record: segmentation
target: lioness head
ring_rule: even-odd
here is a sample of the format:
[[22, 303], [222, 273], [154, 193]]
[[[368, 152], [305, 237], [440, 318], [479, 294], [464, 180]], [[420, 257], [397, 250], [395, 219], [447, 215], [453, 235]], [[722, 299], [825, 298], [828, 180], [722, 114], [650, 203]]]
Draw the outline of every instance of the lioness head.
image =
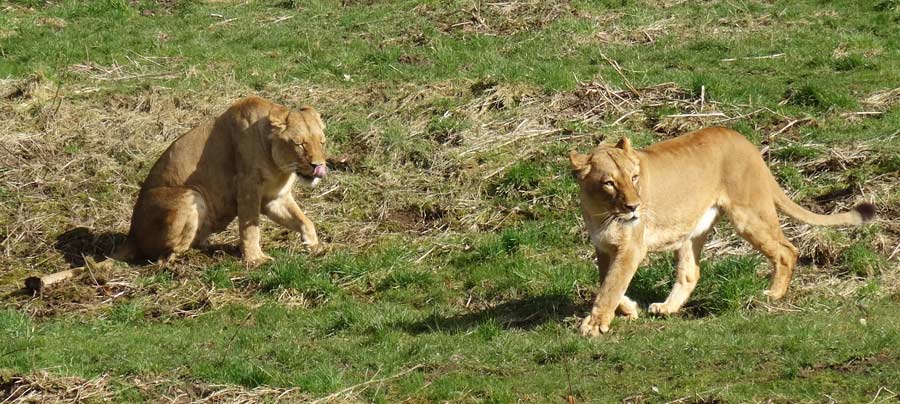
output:
[[269, 122], [271, 130], [271, 148], [272, 158], [276, 166], [285, 173], [296, 173], [301, 180], [308, 185], [314, 185], [327, 174], [325, 149], [324, 124], [318, 112], [312, 107], [306, 106], [297, 111], [292, 111], [279, 107], [272, 109], [269, 115]]
[[613, 147], [602, 145], [597, 147], [588, 154], [582, 154], [572, 151], [569, 155], [573, 173], [582, 191], [599, 207], [611, 214], [613, 218], [627, 222], [638, 220], [641, 214], [641, 200], [638, 191], [638, 185], [640, 173], [640, 162], [628, 139], [624, 137]]

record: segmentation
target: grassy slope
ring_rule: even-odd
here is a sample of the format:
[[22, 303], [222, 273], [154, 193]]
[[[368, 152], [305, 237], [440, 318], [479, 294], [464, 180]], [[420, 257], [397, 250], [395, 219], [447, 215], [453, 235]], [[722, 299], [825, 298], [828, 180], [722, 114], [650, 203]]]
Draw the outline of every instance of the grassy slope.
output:
[[[52, 240], [85, 221], [102, 230], [124, 229], [132, 189], [160, 148], [201, 115], [215, 113], [232, 98], [256, 92], [287, 102], [315, 100], [329, 123], [332, 153], [356, 158], [353, 168], [331, 178], [340, 190], [308, 202], [332, 250], [323, 258], [305, 258], [293, 238], [271, 230], [266, 246], [280, 261], [248, 272], [230, 257], [193, 255], [173, 268], [122, 268], [103, 289], [85, 279], [68, 290], [35, 301], [8, 295], [0, 320], [0, 366], [25, 374], [38, 369], [90, 378], [109, 372], [118, 383], [109, 388], [121, 401], [159, 398], [166, 391], [138, 389], [134, 376], [180, 385], [195, 383], [293, 387], [317, 397], [422, 364], [407, 376], [348, 392], [366, 401], [547, 402], [572, 394], [585, 402], [666, 401], [689, 396], [730, 402], [753, 401], [868, 401], [883, 387], [895, 388], [900, 371], [896, 260], [886, 260], [896, 245], [900, 193], [896, 190], [899, 114], [896, 102], [864, 103], [871, 94], [900, 87], [900, 6], [889, 0], [859, 7], [855, 2], [711, 2], [707, 4], [636, 2], [510, 3], [516, 8], [469, 2], [350, 2], [130, 3], [110, 0], [90, 2], [11, 2], [0, 16], [0, 77], [35, 79], [47, 95], [2, 100], [11, 133], [42, 135], [48, 146], [30, 155], [21, 141], [4, 143], [4, 151], [24, 159], [23, 166], [0, 166], [6, 274], [0, 276], [6, 292], [28, 271], [49, 272], [66, 264]], [[772, 146], [772, 168], [800, 200], [823, 211], [850, 204], [853, 198], [816, 204], [812, 198], [853, 185], [875, 197], [887, 220], [866, 228], [847, 231], [788, 229], [815, 267], [801, 269], [790, 300], [773, 306], [759, 300], [766, 266], [757, 258], [714, 248], [686, 318], [615, 322], [613, 334], [591, 341], [574, 335], [575, 317], [583, 314], [596, 278], [577, 218], [573, 184], [566, 174], [564, 154], [571, 147], [584, 149], [601, 137], [628, 134], [642, 145], [715, 120], [671, 120], [664, 115], [697, 111], [701, 88], [710, 107], [740, 118], [724, 122], [758, 143], [796, 119], [811, 118], [783, 131]], [[617, 61], [636, 88], [674, 81], [691, 103], [639, 104], [640, 113], [608, 129], [626, 110], [584, 116], [578, 108], [536, 107], [582, 91], [575, 79], [627, 86], [605, 58]], [[671, 281], [671, 262], [657, 256], [638, 274], [629, 293], [645, 304], [663, 298]], [[522, 118], [557, 135], [498, 148], [474, 147], [525, 125]], [[54, 90], [61, 82], [65, 99], [54, 112]], [[56, 179], [54, 168], [88, 167]], [[845, 116], [864, 109], [884, 112], [876, 116]], [[172, 116], [150, 102], [174, 103]], [[89, 121], [70, 126], [56, 114]], [[722, 59], [784, 54], [774, 59]], [[111, 128], [115, 140], [92, 132]], [[190, 120], [181, 126], [167, 122], [175, 116]], [[136, 117], [134, 122], [117, 122], [116, 115]]]

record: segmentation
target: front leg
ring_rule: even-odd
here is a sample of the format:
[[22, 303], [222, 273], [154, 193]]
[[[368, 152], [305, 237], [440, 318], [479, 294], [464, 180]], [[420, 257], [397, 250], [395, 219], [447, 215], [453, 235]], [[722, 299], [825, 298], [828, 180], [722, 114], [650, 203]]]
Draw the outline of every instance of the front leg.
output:
[[[633, 320], [638, 318], [638, 310], [637, 303], [623, 294], [622, 298], [619, 302], [616, 311], [624, 316], [626, 319]], [[602, 284], [608, 273], [611, 261], [610, 254], [604, 252], [595, 246], [595, 255], [599, 276], [599, 283]]]
[[637, 249], [626, 249], [622, 248], [610, 254], [608, 271], [602, 281], [596, 298], [590, 313], [583, 321], [580, 328], [582, 335], [589, 336], [595, 336], [608, 331], [616, 309], [625, 298], [625, 292], [644, 255], [644, 251]]
[[308, 248], [311, 253], [316, 254], [321, 253], [323, 248], [319, 242], [314, 224], [307, 217], [290, 194], [278, 198], [273, 200], [265, 204], [263, 212], [271, 219], [277, 223], [289, 229], [299, 232], [303, 243]]
[[264, 262], [273, 259], [261, 251], [260, 242], [259, 222], [261, 199], [261, 188], [259, 179], [249, 177], [240, 177], [237, 183], [237, 205], [241, 248], [243, 255], [243, 259], [248, 266], [257, 266]]

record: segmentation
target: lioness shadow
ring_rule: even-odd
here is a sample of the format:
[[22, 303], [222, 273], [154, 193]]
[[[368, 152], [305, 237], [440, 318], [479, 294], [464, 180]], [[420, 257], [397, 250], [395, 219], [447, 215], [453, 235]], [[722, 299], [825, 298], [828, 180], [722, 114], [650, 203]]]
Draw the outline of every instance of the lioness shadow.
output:
[[85, 266], [85, 257], [90, 257], [96, 261], [100, 261], [104, 259], [109, 255], [119, 246], [125, 242], [126, 236], [124, 233], [116, 232], [104, 232], [96, 233], [91, 229], [83, 227], [77, 227], [63, 233], [57, 237], [53, 247], [60, 253], [68, 264], [74, 267]]
[[[83, 227], [78, 227], [67, 231], [58, 236], [54, 244], [55, 249], [60, 252], [67, 263], [73, 267], [85, 266], [85, 257], [89, 257], [98, 262], [104, 260], [126, 241], [127, 234], [116, 232], [102, 232], [96, 233], [91, 229]], [[209, 243], [195, 248], [199, 252], [211, 258], [223, 254], [239, 258], [240, 252], [237, 246], [230, 244], [213, 244]], [[131, 264], [147, 264], [151, 261], [137, 259], [127, 262]]]
[[410, 334], [421, 334], [435, 332], [459, 333], [466, 332], [492, 320], [502, 328], [511, 329], [531, 330], [547, 322], [559, 322], [564, 319], [587, 309], [587, 304], [575, 304], [569, 296], [556, 294], [531, 297], [519, 300], [506, 302], [496, 306], [473, 312], [454, 316], [442, 316], [438, 314], [433, 314], [423, 320], [407, 323], [401, 323], [399, 328]]

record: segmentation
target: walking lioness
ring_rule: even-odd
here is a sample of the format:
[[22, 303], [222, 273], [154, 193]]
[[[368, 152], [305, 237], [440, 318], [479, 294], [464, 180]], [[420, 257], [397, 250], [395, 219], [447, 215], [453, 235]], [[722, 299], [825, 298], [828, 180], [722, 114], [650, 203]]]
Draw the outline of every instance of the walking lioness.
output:
[[142, 186], [134, 210], [127, 242], [113, 257], [120, 259], [140, 258], [167, 259], [203, 242], [209, 234], [223, 230], [236, 216], [239, 221], [240, 245], [246, 264], [257, 265], [271, 258], [260, 249], [259, 218], [261, 212], [283, 226], [299, 232], [304, 243], [314, 252], [320, 248], [314, 225], [299, 208], [291, 193], [293, 184], [297, 179], [311, 187], [327, 174], [324, 146], [324, 125], [319, 114], [310, 106], [294, 111], [258, 97], [249, 97], [238, 101], [220, 116], [191, 130], [174, 141], [156, 162]]
[[592, 309], [580, 326], [581, 334], [594, 336], [607, 331], [617, 309], [628, 318], [637, 318], [637, 304], [626, 296], [625, 292], [638, 266], [648, 251], [675, 251], [677, 266], [675, 283], [666, 301], [649, 305], [650, 313], [667, 314], [677, 312], [689, 297], [699, 278], [699, 258], [708, 232], [722, 213], [728, 217], [737, 233], [767, 257], [773, 267], [771, 282], [764, 294], [774, 299], [781, 298], [787, 291], [798, 250], [783, 236], [775, 208], [797, 220], [816, 225], [855, 225], [871, 220], [875, 214], [875, 207], [868, 203], [859, 204], [852, 211], [831, 215], [814, 214], [792, 202], [780, 188], [755, 146], [738, 133], [724, 128], [708, 128], [655, 144], [641, 150], [633, 150], [628, 138], [622, 138], [615, 146], [599, 145], [588, 154], [570, 153], [571, 166], [580, 190], [582, 214], [593, 245], [600, 274], [600, 287]]

